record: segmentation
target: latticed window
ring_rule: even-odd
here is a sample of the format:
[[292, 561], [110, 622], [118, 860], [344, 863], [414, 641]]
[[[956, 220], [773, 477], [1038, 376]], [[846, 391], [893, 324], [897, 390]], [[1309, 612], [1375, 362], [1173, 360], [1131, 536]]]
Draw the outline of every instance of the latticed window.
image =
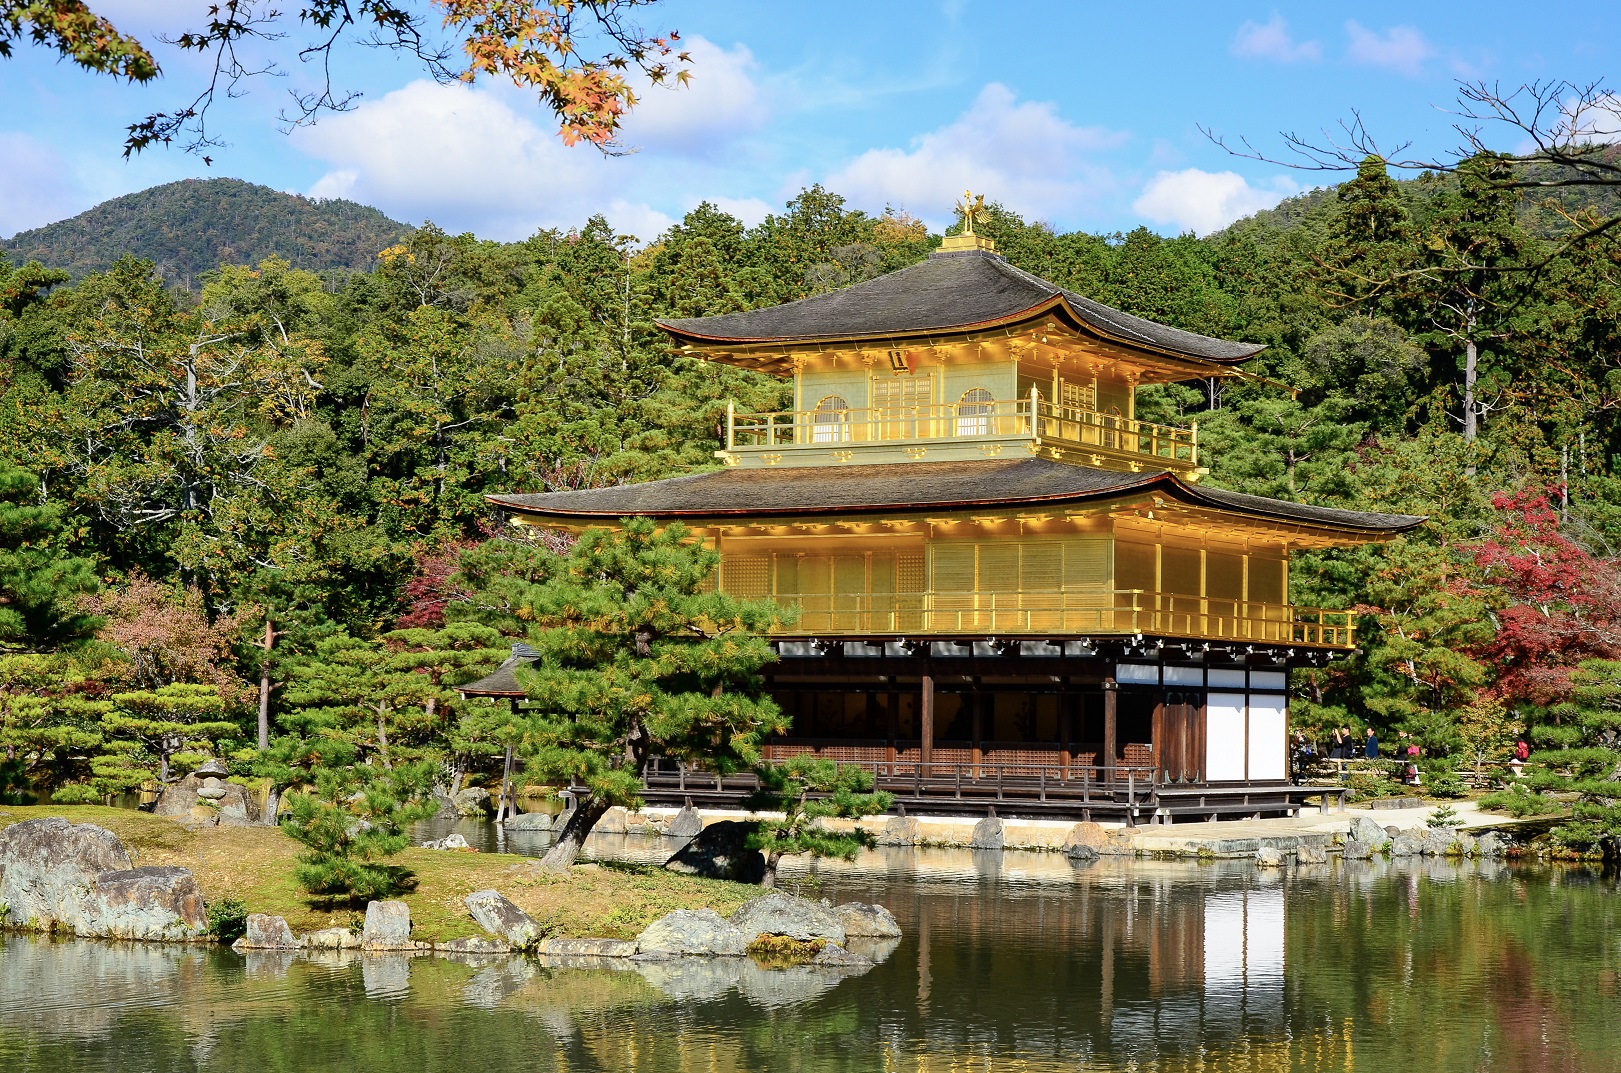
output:
[[928, 434], [928, 410], [933, 400], [932, 377], [925, 374], [875, 379], [872, 383], [872, 398], [879, 424], [879, 437], [886, 440], [909, 439]]
[[980, 387], [969, 390], [963, 394], [957, 407], [957, 421], [956, 434], [960, 437], [989, 435], [991, 431], [991, 415], [993, 411], [994, 396], [988, 389]]
[[1095, 410], [1095, 394], [1093, 386], [1088, 383], [1080, 383], [1063, 380], [1060, 384], [1060, 405], [1065, 410]]
[[818, 443], [844, 442], [850, 440], [849, 405], [845, 399], [839, 396], [828, 396], [818, 403], [813, 415], [813, 442]]

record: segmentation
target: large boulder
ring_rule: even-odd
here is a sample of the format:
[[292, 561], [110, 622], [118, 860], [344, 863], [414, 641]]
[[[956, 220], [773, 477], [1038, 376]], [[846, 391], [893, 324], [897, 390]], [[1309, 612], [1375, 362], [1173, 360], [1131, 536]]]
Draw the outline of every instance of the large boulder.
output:
[[74, 825], [65, 819], [53, 817], [20, 822], [0, 832], [0, 906], [4, 906], [4, 922], [14, 926], [49, 928], [63, 917], [64, 903], [79, 892], [91, 886], [100, 874], [130, 869], [132, 861], [119, 839], [111, 831], [90, 824]]
[[441, 839], [421, 843], [422, 848], [437, 850], [449, 850], [466, 851], [472, 848], [464, 836], [458, 833], [452, 833]]
[[902, 932], [893, 914], [881, 905], [857, 902], [838, 904], [834, 910], [848, 938], [900, 938]]
[[919, 838], [918, 822], [915, 817], [893, 816], [887, 818], [876, 839], [878, 846], [914, 846], [918, 844]]
[[1277, 848], [1269, 845], [1264, 845], [1256, 850], [1255, 863], [1261, 867], [1281, 867], [1284, 862], [1284, 853]]
[[553, 817], [547, 812], [530, 812], [508, 817], [503, 825], [508, 832], [523, 831], [541, 832], [553, 830]]
[[472, 917], [486, 932], [504, 939], [511, 947], [521, 950], [530, 948], [541, 938], [542, 930], [534, 920], [498, 891], [492, 889], [475, 892], [467, 896], [465, 903]]
[[[247, 916], [245, 934], [234, 944], [236, 949], [299, 949], [304, 945], [294, 934], [283, 917], [273, 915], [254, 913]], [[347, 929], [341, 929], [347, 934]]]
[[1369, 860], [1373, 853], [1373, 848], [1367, 843], [1354, 839], [1344, 842], [1342, 854], [1344, 860]]
[[1325, 848], [1320, 844], [1314, 841], [1307, 841], [1303, 840], [1296, 852], [1296, 860], [1299, 865], [1314, 865], [1327, 863], [1327, 853]]
[[[616, 806], [607, 810], [592, 828], [593, 833], [608, 834], [626, 834], [628, 830], [627, 818], [629, 813], [622, 807]], [[561, 827], [569, 813], [565, 812], [563, 816], [557, 819], [554, 824]]]
[[1348, 834], [1350, 839], [1367, 845], [1374, 851], [1382, 850], [1390, 843], [1391, 837], [1379, 824], [1366, 817], [1356, 817], [1351, 820]]
[[1060, 850], [1073, 860], [1092, 860], [1102, 856], [1133, 855], [1135, 851], [1128, 840], [1118, 837], [1108, 829], [1094, 822], [1084, 821], [1072, 825]]
[[802, 941], [819, 940], [842, 944], [846, 937], [846, 930], [838, 914], [830, 906], [777, 891], [772, 891], [745, 904], [733, 913], [730, 923], [750, 941], [762, 935], [783, 936]]
[[744, 956], [748, 940], [742, 932], [711, 909], [675, 910], [653, 922], [637, 938], [638, 956], [669, 957], [699, 956], [718, 957], [739, 957]]
[[488, 790], [478, 787], [469, 787], [461, 790], [451, 797], [451, 804], [458, 815], [473, 817], [484, 816], [491, 796]]
[[361, 945], [361, 938], [347, 927], [331, 927], [307, 933], [303, 941], [307, 948], [313, 950], [358, 950]]
[[765, 873], [765, 860], [763, 854], [748, 847], [746, 841], [757, 825], [744, 821], [723, 820], [707, 826], [665, 862], [665, 869], [680, 873], [747, 883], [760, 883]]
[[76, 903], [74, 930], [79, 936], [135, 940], [186, 941], [206, 940], [209, 929], [203, 893], [190, 870], [169, 865], [105, 872], [97, 876], [93, 886], [69, 897], [69, 904]]
[[361, 940], [361, 948], [382, 950], [410, 948], [414, 946], [410, 939], [411, 921], [408, 906], [402, 901], [370, 901], [367, 906]]
[[1417, 832], [1410, 832], [1404, 831], [1393, 837], [1389, 849], [1391, 858], [1403, 858], [1421, 856], [1424, 846], [1424, 834]]
[[1458, 832], [1451, 827], [1432, 827], [1424, 834], [1421, 853], [1425, 856], [1441, 857], [1457, 853], [1459, 848]]
[[1496, 859], [1503, 857], [1508, 844], [1503, 836], [1494, 831], [1490, 831], [1477, 838], [1475, 848], [1477, 857], [1484, 859]]
[[690, 838], [699, 834], [704, 828], [703, 820], [697, 811], [689, 804], [680, 809], [669, 821], [662, 832], [670, 837]]
[[1000, 818], [992, 816], [980, 820], [973, 829], [970, 841], [970, 848], [996, 850], [1004, 849], [1005, 841], [1005, 826]]

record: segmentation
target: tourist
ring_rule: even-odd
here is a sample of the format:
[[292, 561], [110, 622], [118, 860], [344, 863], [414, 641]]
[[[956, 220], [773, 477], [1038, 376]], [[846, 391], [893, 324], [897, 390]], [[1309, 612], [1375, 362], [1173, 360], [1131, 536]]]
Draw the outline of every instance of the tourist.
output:
[[1374, 728], [1370, 725], [1366, 732], [1364, 755], [1366, 759], [1375, 760], [1380, 759], [1380, 752], [1379, 741]]
[[1297, 732], [1294, 737], [1292, 753], [1293, 760], [1294, 780], [1297, 784], [1305, 777], [1306, 771], [1315, 757], [1315, 745], [1301, 732]]
[[1407, 761], [1404, 771], [1404, 781], [1410, 786], [1419, 786], [1421, 781], [1417, 762], [1421, 754], [1421, 749], [1416, 741], [1409, 739], [1406, 746], [1406, 757]]
[[1340, 728], [1334, 728], [1331, 737], [1331, 746], [1327, 757], [1332, 760], [1343, 760], [1345, 756], [1345, 736]]

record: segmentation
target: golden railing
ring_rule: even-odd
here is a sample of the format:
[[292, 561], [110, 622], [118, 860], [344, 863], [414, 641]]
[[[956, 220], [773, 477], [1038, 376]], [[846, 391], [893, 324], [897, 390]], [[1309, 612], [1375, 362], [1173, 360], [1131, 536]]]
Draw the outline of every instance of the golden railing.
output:
[[1043, 439], [1106, 452], [1165, 459], [1194, 465], [1197, 458], [1197, 428], [1176, 428], [1080, 408], [1053, 405], [1034, 391], [1029, 398], [987, 402], [828, 410], [797, 410], [751, 414], [727, 413], [727, 450], [778, 450], [784, 448], [838, 448], [846, 445], [922, 441], [986, 441], [1011, 438]]
[[798, 608], [798, 618], [789, 629], [794, 635], [1036, 635], [1145, 634], [1219, 640], [1298, 644], [1349, 649], [1355, 646], [1353, 612], [1257, 602], [1181, 596], [1137, 590], [1101, 590], [1082, 593], [956, 592], [833, 594], [779, 594], [775, 601]]

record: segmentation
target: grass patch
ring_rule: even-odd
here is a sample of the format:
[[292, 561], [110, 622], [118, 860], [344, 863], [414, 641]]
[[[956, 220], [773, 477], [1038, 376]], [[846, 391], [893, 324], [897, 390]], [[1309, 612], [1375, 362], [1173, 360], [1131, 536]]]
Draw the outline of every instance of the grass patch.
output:
[[[649, 865], [578, 865], [565, 876], [542, 871], [535, 859], [516, 855], [409, 849], [390, 860], [414, 874], [417, 886], [400, 898], [410, 906], [414, 939], [437, 942], [482, 933], [469, 917], [463, 899], [475, 890], [498, 889], [538, 921], [551, 937], [631, 939], [652, 921], [674, 909], [712, 908], [725, 916], [761, 892], [757, 886], [680, 875]], [[210, 904], [238, 898], [249, 911], [283, 916], [296, 933], [327, 927], [358, 927], [358, 915], [347, 909], [331, 909], [302, 891], [293, 875], [302, 846], [275, 827], [213, 827], [191, 830], [172, 820], [137, 811], [86, 805], [52, 806], [0, 806], [0, 829], [30, 819], [57, 815], [76, 823], [92, 823], [114, 832], [132, 852], [136, 865], [174, 865], [192, 869]]]

